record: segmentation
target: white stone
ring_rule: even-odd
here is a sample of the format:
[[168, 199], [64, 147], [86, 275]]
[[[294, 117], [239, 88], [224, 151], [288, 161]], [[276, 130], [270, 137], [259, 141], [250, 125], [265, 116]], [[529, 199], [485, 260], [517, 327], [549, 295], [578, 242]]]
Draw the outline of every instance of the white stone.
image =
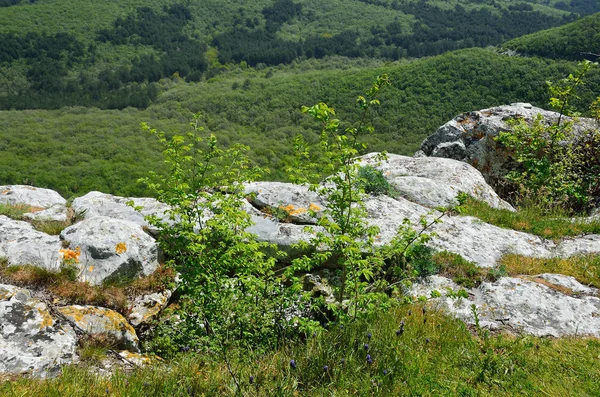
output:
[[57, 322], [51, 315], [46, 305], [38, 299], [34, 298], [29, 290], [7, 285], [0, 285], [0, 373], [9, 374], [25, 374], [41, 378], [58, 375], [61, 365], [71, 363], [77, 360], [76, 352], [77, 338], [73, 329], [66, 324]]
[[96, 217], [88, 218], [65, 229], [61, 233], [61, 238], [67, 242], [71, 250], [80, 249], [79, 265], [81, 269], [79, 280], [86, 281], [93, 285], [98, 285], [106, 281], [116, 280], [120, 278], [132, 278], [148, 275], [154, 272], [158, 265], [158, 247], [156, 241], [144, 231], [139, 224], [129, 221], [98, 216]]

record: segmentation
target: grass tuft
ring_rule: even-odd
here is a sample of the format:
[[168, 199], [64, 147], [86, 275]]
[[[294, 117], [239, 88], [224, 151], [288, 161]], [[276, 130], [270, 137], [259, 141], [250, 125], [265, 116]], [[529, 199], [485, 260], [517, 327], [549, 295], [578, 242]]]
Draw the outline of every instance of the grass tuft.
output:
[[565, 236], [577, 236], [585, 234], [600, 234], [600, 220], [590, 221], [569, 217], [565, 213], [556, 212], [549, 214], [545, 212], [539, 207], [531, 206], [522, 208], [515, 212], [490, 207], [487, 203], [482, 202], [469, 197], [462, 206], [462, 215], [470, 215], [478, 218], [485, 222], [501, 227], [525, 232], [549, 239], [558, 239]]
[[578, 280], [582, 284], [595, 287], [600, 289], [600, 255], [594, 255], [578, 256], [567, 258], [532, 258], [511, 254], [505, 256], [501, 259], [501, 263], [505, 266], [509, 274], [514, 275], [536, 275], [544, 273], [553, 273], [571, 276]]

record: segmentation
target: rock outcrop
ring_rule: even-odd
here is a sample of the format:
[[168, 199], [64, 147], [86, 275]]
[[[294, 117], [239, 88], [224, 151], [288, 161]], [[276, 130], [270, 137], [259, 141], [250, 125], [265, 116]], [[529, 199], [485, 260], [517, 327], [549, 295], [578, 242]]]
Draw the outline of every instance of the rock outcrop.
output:
[[[538, 114], [542, 116], [545, 123], [549, 125], [558, 120], [559, 114], [554, 112], [535, 107], [527, 103], [514, 103], [509, 105], [495, 107], [461, 114], [442, 126], [438, 130], [423, 141], [417, 156], [427, 156], [447, 158], [463, 161], [471, 165], [481, 172], [483, 176], [492, 187], [497, 188], [504, 175], [510, 170], [514, 168], [514, 162], [508, 152], [498, 143], [493, 139], [502, 131], [512, 131], [509, 121], [519, 119], [530, 122], [536, 118]], [[599, 128], [593, 119], [579, 118], [574, 124], [573, 130], [575, 137], [587, 130]], [[564, 121], [569, 121], [569, 117], [564, 117]]]
[[24, 218], [32, 220], [66, 222], [68, 217], [67, 213], [66, 200], [56, 192], [52, 190], [21, 185], [8, 185], [6, 186], [0, 186], [0, 204], [18, 206], [29, 211], [24, 214]]
[[600, 299], [596, 290], [582, 285], [571, 277], [552, 274], [544, 274], [536, 277], [523, 278], [505, 277], [491, 283], [486, 281], [476, 289], [468, 290], [469, 298], [449, 296], [449, 291], [458, 291], [460, 287], [444, 277], [432, 276], [423, 282], [416, 285], [409, 291], [412, 295], [429, 297], [434, 290], [442, 294], [441, 298], [433, 299], [432, 304], [453, 314], [470, 324], [476, 324], [472, 306], [475, 305], [480, 326], [492, 329], [508, 329], [515, 332], [524, 332], [538, 336], [550, 336], [583, 335], [600, 336]]
[[[68, 259], [79, 268], [78, 279], [94, 285], [152, 274], [158, 266], [161, 255], [154, 237], [157, 232], [143, 217], [151, 214], [168, 222], [168, 206], [150, 198], [125, 198], [93, 191], [75, 200], [69, 210], [63, 198], [55, 192], [23, 186], [2, 186], [0, 190], [0, 203], [28, 209], [27, 220], [69, 220], [68, 213], [73, 213], [76, 221], [58, 236], [51, 236], [35, 229], [31, 223], [0, 216], [0, 257], [8, 266], [29, 264], [57, 271]], [[518, 117], [533, 118], [539, 111], [550, 121], [555, 115], [523, 103], [463, 114], [445, 125], [423, 143], [421, 157], [409, 157], [389, 154], [387, 160], [379, 161], [374, 153], [356, 159], [362, 164], [377, 167], [398, 193], [398, 197], [374, 196], [366, 198], [367, 222], [380, 228], [375, 244], [379, 246], [389, 243], [407, 219], [417, 228], [421, 219], [432, 220], [441, 216], [440, 207], [456, 206], [458, 193], [466, 193], [498, 209], [514, 210], [486, 181], [492, 181], [505, 169], [510, 158], [497, 147], [493, 138], [499, 131], [508, 129], [507, 119]], [[61, 364], [77, 362], [78, 332], [111, 340], [115, 347], [128, 349], [120, 354], [131, 361], [147, 362], [146, 357], [136, 355], [139, 348], [134, 326], [143, 329], [167, 304], [173, 291], [153, 292], [132, 299], [125, 316], [105, 308], [89, 306], [53, 307], [27, 289], [0, 284], [0, 373], [29, 374], [42, 377], [56, 374]], [[504, 277], [494, 282], [485, 282], [456, 299], [458, 284], [437, 275], [414, 284], [409, 294], [430, 297], [434, 289], [443, 295], [432, 302], [467, 322], [474, 323], [472, 304], [476, 307], [480, 325], [494, 329], [505, 328], [537, 335], [600, 335], [600, 299], [598, 290], [582, 285], [570, 276], [543, 274], [538, 276]], [[494, 267], [505, 254], [544, 258], [600, 253], [600, 235], [573, 237], [555, 241], [489, 224], [470, 216], [447, 215], [427, 230], [435, 235], [428, 243], [432, 248], [456, 253], [480, 267]], [[292, 258], [298, 254], [294, 244], [311, 239], [316, 232], [323, 231], [317, 223], [327, 204], [324, 199], [304, 186], [275, 182], [259, 182], [246, 185], [244, 207], [255, 223], [249, 229], [259, 240], [275, 244]], [[330, 302], [335, 299], [326, 275], [315, 273], [305, 276], [306, 289]], [[139, 211], [129, 206], [132, 201]]]

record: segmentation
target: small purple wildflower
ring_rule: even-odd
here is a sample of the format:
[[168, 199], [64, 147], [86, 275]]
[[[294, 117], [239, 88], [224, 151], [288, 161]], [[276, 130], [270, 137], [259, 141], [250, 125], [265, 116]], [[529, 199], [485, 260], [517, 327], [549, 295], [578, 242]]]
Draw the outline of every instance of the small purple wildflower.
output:
[[428, 338], [426, 338], [425, 342], [428, 344], [430, 341], [430, 339]]
[[388, 370], [386, 368], [385, 370], [384, 368], [383, 373], [384, 376], [388, 374]]
[[367, 354], [366, 359], [368, 364], [372, 364], [373, 362], [372, 358], [370, 354]]
[[292, 369], [296, 369], [297, 365], [296, 366], [296, 361], [293, 359], [291, 359], [290, 362], [290, 366]]
[[187, 345], [183, 347], [182, 350], [184, 352], [188, 352], [190, 350], [190, 346], [188, 345]]
[[402, 326], [400, 329], [396, 330], [396, 334], [397, 336], [401, 336], [404, 332], [404, 328]]
[[323, 367], [323, 371], [326, 372], [330, 369], [329, 368], [328, 365], [324, 365]]
[[346, 361], [345, 358], [343, 358], [340, 360], [340, 364], [343, 364], [341, 365], [345, 364]]
[[368, 332], [370, 333], [367, 333], [367, 338], [370, 339], [372, 338], [372, 333]]
[[369, 345], [365, 343], [363, 346], [364, 350], [368, 350], [369, 349]]
[[249, 384], [253, 384], [254, 382], [255, 377], [251, 375], [249, 378]]
[[317, 336], [317, 333], [315, 332], [313, 332], [312, 336], [315, 337]]

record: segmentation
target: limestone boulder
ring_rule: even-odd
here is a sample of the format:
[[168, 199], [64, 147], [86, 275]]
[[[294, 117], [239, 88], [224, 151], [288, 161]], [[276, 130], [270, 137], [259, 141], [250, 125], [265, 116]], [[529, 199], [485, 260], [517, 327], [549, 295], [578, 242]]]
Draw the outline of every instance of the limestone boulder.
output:
[[55, 204], [48, 208], [43, 210], [25, 213], [23, 216], [25, 219], [33, 221], [46, 221], [63, 222], [67, 222], [69, 217], [67, 208], [61, 204]]
[[67, 220], [67, 201], [58, 193], [52, 190], [24, 185], [6, 185], [0, 187], [0, 204], [19, 206], [23, 206], [29, 210], [24, 216], [26, 219], [37, 220], [51, 220], [63, 222]]
[[45, 377], [57, 375], [61, 365], [71, 363], [77, 360], [76, 350], [77, 338], [74, 330], [67, 324], [54, 319], [45, 303], [34, 297], [29, 290], [8, 285], [0, 285], [0, 373], [7, 374], [25, 374], [36, 377]]
[[6, 258], [9, 265], [25, 265], [29, 264], [45, 268], [49, 270], [58, 270], [61, 262], [60, 251], [62, 247], [58, 236], [51, 236], [35, 230], [31, 224], [23, 221], [17, 221], [4, 216], [0, 215], [0, 257]]
[[109, 309], [100, 307], [74, 305], [56, 308], [58, 311], [88, 335], [110, 343], [112, 348], [116, 348], [125, 349], [134, 352], [139, 352], [139, 341], [134, 329], [121, 314]]
[[66, 205], [66, 200], [58, 193], [52, 190], [24, 185], [6, 185], [4, 186], [0, 186], [0, 203], [11, 205], [22, 205], [39, 209], [45, 209], [57, 204]]
[[130, 279], [151, 274], [158, 267], [158, 247], [156, 242], [151, 236], [147, 234], [139, 224], [129, 221], [100, 216], [88, 218], [65, 229], [61, 233], [60, 237], [71, 250], [79, 250], [78, 264], [80, 268], [79, 280], [95, 285], [125, 279]]
[[361, 164], [370, 165], [380, 170], [388, 181], [399, 193], [403, 197], [413, 202], [431, 208], [453, 206], [459, 204], [456, 198], [459, 192], [464, 192], [488, 204], [494, 208], [513, 210], [512, 206], [500, 198], [488, 184], [480, 172], [470, 165], [460, 161], [449, 159], [430, 157], [410, 157], [392, 154], [388, 154], [387, 160], [381, 161], [377, 160], [378, 153], [372, 153], [358, 158]]
[[[145, 220], [145, 216], [155, 216], [164, 221], [168, 221], [168, 214], [169, 206], [158, 201], [152, 198], [137, 198], [116, 196], [94, 191], [74, 200], [71, 207], [75, 214], [85, 219], [100, 216], [118, 219], [132, 222], [137, 224], [148, 230], [152, 233], [156, 233], [156, 229]], [[130, 201], [137, 209], [129, 205]]]
[[[558, 337], [571, 335], [600, 337], [600, 297], [588, 295], [572, 295], [563, 293], [561, 289], [553, 287], [552, 283], [543, 283], [515, 277], [504, 277], [492, 283], [484, 282], [477, 288], [468, 291], [469, 298], [452, 298], [442, 292], [448, 288], [456, 290], [457, 286], [449, 280], [443, 281], [429, 279], [413, 287], [411, 292], [416, 295], [431, 296], [431, 291], [435, 290], [442, 293], [442, 297], [430, 300], [433, 304], [471, 324], [475, 323], [472, 305], [475, 305], [481, 326], [492, 329], [505, 329], [518, 333], [523, 332], [538, 336], [551, 336]], [[575, 290], [586, 290], [586, 287], [571, 279], [568, 284]], [[557, 275], [554, 279], [561, 283], [564, 276]], [[546, 276], [550, 281], [554, 278]]]
[[[499, 188], [504, 175], [515, 166], [515, 162], [502, 145], [496, 142], [494, 138], [501, 132], [512, 131], [511, 120], [522, 119], [530, 123], [539, 115], [543, 117], [543, 122], [548, 125], [557, 121], [559, 116], [557, 112], [549, 111], [533, 106], [527, 103], [513, 103], [513, 104], [489, 108], [478, 111], [468, 112], [459, 115], [442, 126], [423, 141], [419, 153], [428, 156], [449, 158], [466, 162], [479, 170], [490, 185], [495, 188]], [[574, 124], [574, 136], [578, 136], [585, 131], [599, 128], [594, 120], [586, 118], [578, 118]], [[564, 121], [572, 121], [567, 117], [563, 117]]]

